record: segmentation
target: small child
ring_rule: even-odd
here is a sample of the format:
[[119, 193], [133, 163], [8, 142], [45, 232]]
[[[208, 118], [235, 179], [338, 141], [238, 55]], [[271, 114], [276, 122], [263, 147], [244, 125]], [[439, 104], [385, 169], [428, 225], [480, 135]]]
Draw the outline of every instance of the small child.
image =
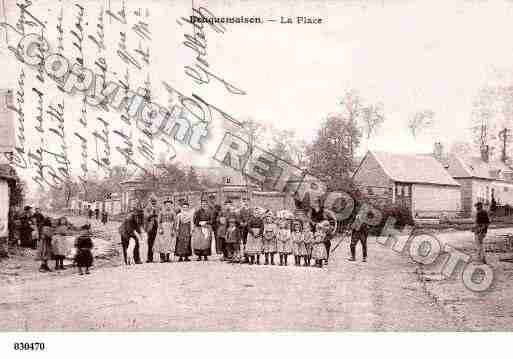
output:
[[306, 251], [305, 244], [302, 231], [302, 223], [297, 220], [293, 222], [293, 226], [291, 234], [292, 247], [292, 251], [294, 256], [296, 266], [301, 266], [301, 258], [305, 256]]
[[225, 261], [229, 259], [229, 258], [226, 246], [226, 237], [228, 226], [227, 219], [224, 214], [220, 214], [218, 218], [218, 224], [216, 230], [216, 245], [219, 251], [221, 251], [223, 256], [221, 260]]
[[81, 227], [82, 233], [76, 238], [75, 242], [75, 246], [77, 249], [75, 260], [79, 271], [79, 275], [83, 275], [82, 267], [85, 267], [85, 274], [90, 274], [89, 269], [93, 263], [93, 258], [91, 250], [93, 247], [93, 243], [91, 237], [90, 228], [90, 224], [86, 224]]
[[280, 228], [277, 234], [277, 250], [279, 254], [280, 260], [280, 266], [284, 265], [287, 266], [288, 255], [292, 253], [291, 232], [288, 226], [288, 222], [286, 219], [282, 219], [280, 223]]
[[57, 220], [55, 233], [53, 237], [52, 244], [52, 250], [55, 261], [55, 270], [63, 270], [64, 268], [63, 262], [67, 253], [67, 243], [66, 239], [67, 229], [67, 221], [65, 217], [63, 217]]
[[245, 254], [248, 256], [249, 264], [255, 264], [255, 256], [256, 258], [256, 264], [259, 265], [260, 263], [260, 255], [262, 252], [262, 232], [261, 234], [262, 225], [261, 221], [252, 220], [249, 224], [249, 230], [247, 238], [245, 250]]
[[228, 227], [226, 231], [226, 236], [224, 244], [227, 258], [231, 262], [235, 263], [239, 261], [240, 246], [241, 240], [241, 235], [239, 230], [236, 224], [236, 219], [232, 217], [228, 221]]
[[269, 257], [270, 259], [270, 264], [274, 266], [274, 256], [277, 251], [277, 239], [276, 241], [277, 230], [276, 226], [273, 222], [272, 214], [268, 213], [265, 218], [263, 238], [263, 250], [265, 258], [265, 265], [269, 265]]
[[322, 222], [317, 224], [316, 229], [314, 236], [313, 246], [312, 251], [312, 256], [316, 263], [316, 267], [322, 268], [324, 262], [327, 258], [327, 254], [326, 247], [324, 243], [326, 238], [326, 231], [325, 227]]
[[311, 261], [313, 244], [314, 240], [314, 235], [312, 231], [311, 224], [307, 221], [306, 220], [303, 224], [303, 239], [305, 246], [304, 266], [310, 266]]

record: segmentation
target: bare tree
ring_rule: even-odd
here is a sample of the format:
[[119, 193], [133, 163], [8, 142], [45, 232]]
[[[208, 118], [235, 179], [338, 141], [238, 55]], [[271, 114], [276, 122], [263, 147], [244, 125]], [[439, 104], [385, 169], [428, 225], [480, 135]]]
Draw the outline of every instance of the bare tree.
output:
[[432, 126], [434, 122], [433, 120], [435, 113], [431, 110], [422, 110], [424, 111], [419, 111], [413, 114], [410, 118], [408, 122], [408, 127], [411, 134], [415, 139], [421, 133]]

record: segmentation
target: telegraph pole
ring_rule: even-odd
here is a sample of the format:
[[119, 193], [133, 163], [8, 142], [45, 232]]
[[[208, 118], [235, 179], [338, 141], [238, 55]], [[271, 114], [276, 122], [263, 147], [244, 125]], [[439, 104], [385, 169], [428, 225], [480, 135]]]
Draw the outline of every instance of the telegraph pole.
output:
[[502, 141], [503, 142], [502, 147], [502, 152], [501, 159], [504, 163], [506, 161], [507, 157], [507, 143], [509, 135], [509, 129], [505, 127], [502, 131], [499, 132], [499, 137]]

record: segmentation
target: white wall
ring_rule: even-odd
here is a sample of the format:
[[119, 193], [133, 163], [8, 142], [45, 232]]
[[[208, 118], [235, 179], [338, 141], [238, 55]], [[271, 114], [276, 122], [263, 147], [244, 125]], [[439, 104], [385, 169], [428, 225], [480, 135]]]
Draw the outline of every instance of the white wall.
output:
[[441, 212], [448, 211], [446, 212], [461, 211], [461, 200], [460, 187], [450, 186], [444, 186], [424, 184], [413, 184], [412, 205], [412, 211], [415, 216], [415, 211], [439, 211]]
[[0, 179], [0, 237], [8, 237], [8, 222], [9, 200], [9, 189], [7, 181]]

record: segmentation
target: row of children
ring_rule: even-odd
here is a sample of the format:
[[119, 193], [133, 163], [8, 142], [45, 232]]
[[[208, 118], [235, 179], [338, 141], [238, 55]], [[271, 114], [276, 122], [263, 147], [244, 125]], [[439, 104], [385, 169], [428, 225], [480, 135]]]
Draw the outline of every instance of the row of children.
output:
[[302, 220], [295, 218], [285, 218], [275, 217], [269, 210], [263, 217], [257, 216], [250, 218], [246, 226], [242, 227], [238, 226], [236, 218], [230, 217], [228, 221], [228, 227], [224, 231], [222, 226], [227, 219], [223, 217], [219, 218], [221, 226], [217, 228], [217, 236], [221, 238], [225, 245], [225, 256], [227, 261], [238, 263], [246, 261], [250, 264], [260, 264], [261, 255], [265, 259], [264, 265], [274, 265], [276, 253], [279, 259], [279, 265], [287, 267], [289, 255], [294, 255], [295, 266], [300, 266], [302, 261], [304, 266], [310, 266], [313, 258], [317, 267], [322, 267], [327, 260], [327, 251], [325, 243], [330, 230], [330, 224], [327, 220], [319, 223], [313, 229], [310, 221], [306, 219]]

